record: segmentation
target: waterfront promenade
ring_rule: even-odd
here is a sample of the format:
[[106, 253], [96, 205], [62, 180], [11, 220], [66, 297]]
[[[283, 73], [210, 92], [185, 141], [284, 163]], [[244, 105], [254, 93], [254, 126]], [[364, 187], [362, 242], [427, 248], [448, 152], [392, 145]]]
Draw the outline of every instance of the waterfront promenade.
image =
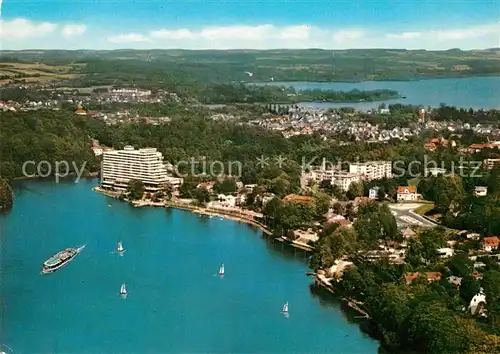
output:
[[[204, 207], [193, 205], [188, 202], [178, 201], [169, 201], [155, 202], [147, 200], [139, 200], [130, 202], [135, 207], [143, 207], [147, 206], [160, 207], [169, 207], [179, 209], [187, 210], [200, 215], [225, 217], [224, 218], [249, 224], [259, 228], [263, 233], [269, 236], [273, 233], [262, 223], [254, 218], [263, 215], [249, 210], [238, 208], [226, 208]], [[118, 198], [119, 193], [108, 191], [96, 186], [92, 191], [114, 198]]]

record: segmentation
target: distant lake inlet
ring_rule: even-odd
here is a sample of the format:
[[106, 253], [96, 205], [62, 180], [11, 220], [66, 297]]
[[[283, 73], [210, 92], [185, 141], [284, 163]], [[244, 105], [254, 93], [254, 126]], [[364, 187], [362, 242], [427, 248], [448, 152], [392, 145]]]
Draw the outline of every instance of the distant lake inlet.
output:
[[500, 76], [487, 76], [483, 77], [429, 79], [406, 81], [379, 81], [345, 82], [277, 82], [258, 83], [257, 85], [273, 85], [289, 87], [291, 86], [298, 90], [320, 89], [324, 90], [345, 91], [357, 90], [364, 91], [385, 89], [398, 91], [403, 98], [394, 99], [385, 101], [367, 102], [343, 103], [317, 102], [305, 102], [298, 105], [322, 108], [352, 107], [363, 110], [367, 110], [378, 107], [381, 103], [392, 104], [398, 103], [436, 107], [442, 103], [452, 106], [477, 109], [493, 109], [500, 108]]

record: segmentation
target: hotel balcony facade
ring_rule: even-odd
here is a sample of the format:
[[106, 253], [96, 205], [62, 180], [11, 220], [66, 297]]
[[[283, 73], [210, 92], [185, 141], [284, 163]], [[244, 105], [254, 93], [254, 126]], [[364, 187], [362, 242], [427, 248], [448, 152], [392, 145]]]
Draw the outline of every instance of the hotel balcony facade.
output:
[[366, 180], [375, 180], [385, 178], [392, 178], [392, 161], [370, 161], [366, 162], [350, 163], [349, 166], [349, 173], [359, 174], [363, 175]]
[[126, 190], [130, 180], [138, 180], [143, 182], [146, 190], [152, 192], [157, 191], [162, 184], [169, 183], [177, 187], [182, 183], [182, 179], [167, 176], [167, 169], [163, 161], [163, 155], [154, 148], [145, 148], [136, 150], [131, 146], [125, 146], [123, 150], [104, 151], [102, 155], [103, 157], [101, 168], [101, 184], [103, 188], [107, 188], [115, 190]]

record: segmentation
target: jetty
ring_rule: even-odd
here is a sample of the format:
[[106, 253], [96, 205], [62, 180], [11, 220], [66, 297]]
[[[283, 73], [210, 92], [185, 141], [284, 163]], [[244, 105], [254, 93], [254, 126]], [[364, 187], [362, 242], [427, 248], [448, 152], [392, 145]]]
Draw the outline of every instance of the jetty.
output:
[[356, 318], [363, 318], [370, 319], [370, 315], [361, 307], [365, 304], [361, 302], [356, 300], [344, 298], [342, 300], [346, 303], [348, 307], [352, 309], [361, 315], [362, 316], [356, 316]]
[[314, 247], [301, 241], [300, 239], [296, 240], [292, 240], [284, 236], [281, 236], [274, 239], [277, 241], [286, 244], [295, 248], [297, 248], [305, 251], [310, 252], [314, 250]]

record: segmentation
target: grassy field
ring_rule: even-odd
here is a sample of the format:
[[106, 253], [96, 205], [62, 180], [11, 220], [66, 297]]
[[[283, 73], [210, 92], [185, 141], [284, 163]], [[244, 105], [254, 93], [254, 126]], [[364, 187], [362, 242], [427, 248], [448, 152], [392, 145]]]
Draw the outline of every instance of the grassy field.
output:
[[45, 83], [56, 80], [61, 80], [74, 79], [81, 76], [80, 72], [84, 65], [80, 64], [56, 65], [50, 65], [45, 63], [13, 62], [0, 62], [0, 84], [6, 84], [18, 81]]
[[420, 215], [427, 215], [425, 214], [432, 210], [433, 210], [435, 206], [434, 203], [430, 203], [426, 204], [423, 204], [418, 207], [415, 210], [414, 208], [414, 212]]

